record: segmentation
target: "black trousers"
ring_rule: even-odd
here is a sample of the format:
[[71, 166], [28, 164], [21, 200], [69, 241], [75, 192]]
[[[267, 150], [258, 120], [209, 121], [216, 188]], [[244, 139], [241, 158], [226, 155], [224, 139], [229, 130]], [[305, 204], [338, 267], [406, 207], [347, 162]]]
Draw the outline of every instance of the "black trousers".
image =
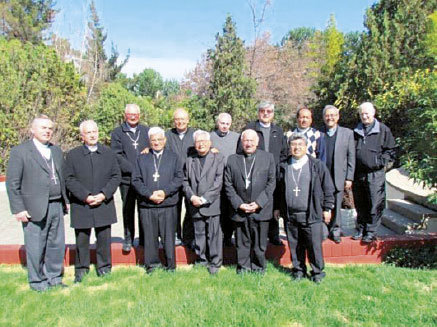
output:
[[265, 253], [267, 246], [267, 238], [269, 222], [267, 221], [258, 221], [248, 218], [242, 222], [235, 222], [236, 232], [235, 230], [237, 255], [237, 272], [251, 271], [258, 272], [264, 272], [266, 266]]
[[220, 268], [223, 260], [222, 252], [223, 242], [223, 236], [220, 225], [220, 216], [216, 214], [216, 216], [193, 218], [195, 234], [195, 250], [197, 257], [197, 262], [201, 264], [207, 264], [212, 268]]
[[220, 218], [220, 223], [223, 234], [223, 238], [226, 240], [231, 240], [234, 230], [234, 223], [231, 218], [232, 210], [231, 204], [226, 195], [223, 191], [221, 196], [221, 200], [220, 211], [221, 211]]
[[290, 250], [292, 263], [294, 272], [298, 272], [306, 274], [307, 270], [305, 261], [307, 253], [312, 271], [311, 272], [312, 276], [317, 276], [324, 277], [325, 273], [323, 271], [324, 267], [324, 263], [322, 247], [323, 235], [322, 226], [323, 222], [319, 222], [308, 224], [288, 220], [285, 221], [286, 232]]
[[[129, 244], [133, 244], [134, 239], [135, 235], [135, 206], [137, 206], [138, 213], [139, 211], [137, 197], [137, 193], [131, 185], [121, 184], [119, 185], [122, 202], [123, 225], [124, 231], [124, 242]], [[138, 221], [139, 239], [140, 246], [142, 245], [142, 241], [144, 237], [143, 233], [143, 229], [140, 221]]]
[[144, 267], [147, 269], [153, 269], [161, 266], [161, 261], [159, 255], [159, 239], [160, 237], [163, 244], [165, 256], [165, 261], [164, 266], [168, 269], [173, 271], [176, 267], [175, 244], [175, 230], [177, 214], [177, 206], [170, 206], [172, 207], [152, 208], [148, 208], [140, 207], [140, 218], [144, 231]]
[[[96, 266], [97, 274], [100, 275], [110, 272], [112, 267], [111, 260], [111, 224], [106, 226], [94, 228], [96, 237]], [[75, 274], [76, 276], [88, 273], [90, 264], [90, 252], [89, 247], [90, 243], [91, 227], [86, 229], [75, 229], [76, 243], [75, 270]]]
[[354, 200], [357, 212], [357, 220], [358, 226], [365, 234], [368, 233], [376, 234], [378, 228], [381, 222], [383, 211], [385, 207], [385, 174], [384, 169], [365, 174], [358, 174], [358, 178], [355, 178], [353, 185], [353, 190]]
[[269, 225], [268, 236], [269, 240], [279, 239], [279, 223], [276, 219], [272, 218], [273, 219], [269, 220]]
[[335, 206], [332, 211], [332, 218], [329, 224], [328, 228], [331, 235], [340, 237], [341, 235], [341, 209], [344, 192], [343, 190], [339, 191], [336, 190], [334, 193], [335, 202], [334, 206]]
[[[187, 199], [181, 195], [177, 204], [177, 216], [176, 231], [178, 238], [182, 240], [186, 244], [190, 244], [194, 239], [194, 227], [192, 218], [189, 213], [187, 209], [189, 204]], [[185, 215], [183, 223], [181, 223], [182, 219], [182, 202], [185, 201]]]

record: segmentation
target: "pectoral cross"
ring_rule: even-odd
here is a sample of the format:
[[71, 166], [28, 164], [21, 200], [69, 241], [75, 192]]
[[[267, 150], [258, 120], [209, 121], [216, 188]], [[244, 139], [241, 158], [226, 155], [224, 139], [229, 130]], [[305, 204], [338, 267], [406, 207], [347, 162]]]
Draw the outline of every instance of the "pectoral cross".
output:
[[152, 175], [154, 179], [154, 182], [157, 182], [160, 176], [158, 172], [156, 170], [155, 173]]
[[295, 192], [295, 196], [297, 197], [299, 192], [302, 190], [300, 189], [299, 189], [297, 185], [296, 186], [293, 190]]
[[57, 178], [55, 173], [53, 173], [51, 179], [56, 186], [57, 183]]
[[251, 183], [249, 179], [245, 179], [245, 185], [246, 189], [248, 189], [250, 185], [250, 183]]
[[[135, 149], [137, 149], [138, 143], [139, 142], [135, 141], [132, 143]], [[159, 176], [158, 175], [158, 177], [159, 177]]]

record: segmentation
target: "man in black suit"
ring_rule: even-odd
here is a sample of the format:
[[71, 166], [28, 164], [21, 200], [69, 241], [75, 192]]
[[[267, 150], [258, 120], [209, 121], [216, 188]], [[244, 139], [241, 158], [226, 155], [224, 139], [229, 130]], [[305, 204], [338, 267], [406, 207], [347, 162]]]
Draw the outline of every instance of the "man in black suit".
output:
[[[140, 109], [138, 105], [134, 104], [127, 104], [125, 108], [125, 121], [119, 127], [115, 128], [111, 135], [111, 148], [116, 153], [122, 176], [120, 187], [120, 192], [123, 205], [122, 209], [123, 215], [124, 240], [123, 245], [123, 251], [130, 252], [135, 236], [135, 207], [137, 202], [137, 211], [138, 205], [137, 195], [131, 183], [131, 176], [135, 167], [137, 156], [145, 150], [149, 146], [148, 133], [149, 128], [139, 123], [140, 119]], [[139, 233], [140, 245], [142, 245], [143, 231], [140, 223], [138, 223], [139, 227]]]
[[[195, 153], [193, 137], [194, 129], [188, 126], [189, 122], [189, 114], [184, 108], [177, 108], [173, 115], [174, 125], [175, 127], [166, 132], [166, 137], [167, 141], [166, 146], [178, 156], [182, 164], [185, 164], [187, 158], [190, 153]], [[183, 242], [189, 249], [194, 250], [194, 229], [193, 222], [187, 210], [182, 225], [182, 208], [183, 194], [181, 190], [179, 197], [177, 210], [178, 212], [176, 231], [177, 232], [176, 239], [176, 245], [180, 245], [182, 240]], [[185, 198], [185, 209], [188, 205], [188, 201]]]
[[285, 220], [285, 224], [293, 268], [292, 274], [295, 279], [299, 280], [307, 276], [307, 270], [305, 261], [307, 255], [312, 269], [310, 278], [317, 284], [325, 277], [324, 268], [324, 263], [322, 247], [324, 222], [329, 223], [331, 216], [331, 211], [334, 204], [334, 187], [328, 170], [323, 162], [307, 154], [308, 141], [304, 133], [293, 133], [289, 140], [291, 156], [287, 162], [281, 163], [279, 170], [277, 193], [275, 195], [275, 216], [281, 215]]
[[97, 261], [96, 270], [99, 277], [110, 273], [112, 268], [111, 259], [111, 224], [116, 223], [117, 219], [113, 196], [121, 181], [121, 175], [116, 156], [109, 148], [98, 143], [99, 134], [97, 124], [90, 119], [81, 123], [79, 128], [82, 140], [84, 144], [73, 149], [67, 154], [64, 172], [67, 189], [69, 193], [71, 205], [71, 227], [75, 229], [76, 242], [75, 265], [75, 283], [79, 283], [89, 271], [90, 259], [89, 243], [92, 228], [94, 228], [96, 239], [96, 257]]
[[175, 231], [177, 215], [177, 206], [179, 195], [183, 180], [183, 167], [182, 163], [177, 155], [165, 146], [166, 140], [165, 133], [160, 127], [152, 127], [149, 131], [149, 137], [151, 149], [148, 154], [143, 154], [138, 157], [134, 175], [133, 173], [132, 183], [139, 195], [140, 203], [140, 219], [144, 229], [144, 264], [145, 268], [148, 273], [161, 266], [161, 262], [159, 256], [159, 241], [158, 237], [160, 237], [163, 244], [165, 256], [165, 268], [168, 270], [175, 270], [176, 266], [175, 249]]
[[63, 175], [62, 171], [64, 163], [62, 150], [50, 142], [52, 137], [54, 124], [47, 116], [41, 115], [33, 120], [30, 130], [33, 138], [11, 149], [6, 178], [6, 185], [11, 211], [17, 221], [21, 222], [23, 227], [29, 285], [31, 289], [38, 291], [44, 291], [51, 287], [59, 285], [63, 286], [62, 281], [65, 246], [64, 221], [63, 216], [67, 211], [68, 201], [66, 195]]
[[341, 243], [341, 208], [343, 196], [345, 190], [351, 190], [355, 167], [355, 144], [353, 130], [339, 126], [338, 123], [340, 117], [339, 113], [339, 109], [331, 105], [327, 105], [323, 110], [323, 117], [325, 125], [321, 130], [324, 135], [325, 141], [325, 152], [326, 164], [334, 183], [335, 189], [334, 198], [335, 196], [335, 205], [332, 214], [332, 218], [329, 225], [329, 237], [336, 243]]
[[210, 151], [211, 145], [210, 135], [207, 131], [197, 130], [193, 135], [195, 146], [197, 153], [188, 157], [185, 165], [183, 189], [189, 204], [187, 208], [193, 220], [195, 233], [195, 250], [197, 257], [196, 263], [208, 266], [208, 271], [212, 274], [217, 273], [222, 264], [222, 252], [223, 236], [220, 224], [220, 217], [221, 191], [223, 183], [223, 174], [225, 163], [225, 157], [220, 153], [213, 153]]
[[233, 209], [232, 219], [235, 223], [235, 230], [237, 253], [237, 273], [252, 271], [263, 273], [266, 267], [265, 258], [265, 252], [267, 245], [268, 226], [273, 210], [273, 194], [276, 184], [276, 167], [273, 155], [257, 148], [259, 140], [256, 130], [249, 129], [242, 132], [241, 139], [243, 154], [235, 154], [228, 157], [227, 166], [225, 172], [225, 190]]
[[[272, 122], [274, 118], [274, 104], [270, 102], [261, 102], [258, 106], [258, 120], [253, 122], [248, 123], [244, 129], [252, 129], [256, 131], [259, 138], [259, 149], [260, 149], [273, 154], [276, 167], [278, 167], [279, 163], [283, 161], [287, 158], [287, 141], [284, 135], [282, 128], [276, 125]], [[282, 245], [279, 236], [279, 225], [277, 219], [271, 217], [269, 228], [268, 236], [271, 243], [278, 246]], [[237, 153], [241, 153], [242, 145], [240, 141]]]

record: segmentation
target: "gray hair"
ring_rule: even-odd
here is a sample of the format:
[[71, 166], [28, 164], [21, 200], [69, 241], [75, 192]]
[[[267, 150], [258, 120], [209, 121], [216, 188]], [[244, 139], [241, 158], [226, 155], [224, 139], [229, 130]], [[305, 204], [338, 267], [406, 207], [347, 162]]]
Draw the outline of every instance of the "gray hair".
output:
[[336, 107], [333, 105], [326, 105], [323, 110], [323, 116], [324, 116], [327, 110], [331, 109], [335, 110], [338, 115], [340, 111], [337, 107]]
[[366, 108], [370, 109], [373, 113], [374, 114], [375, 114], [375, 110], [376, 112], [374, 105], [370, 102], [365, 102], [361, 104], [358, 108], [359, 112], [363, 111], [361, 110], [365, 108]]
[[42, 120], [48, 120], [54, 125], [53, 121], [46, 115], [42, 114], [41, 114], [37, 116], [32, 120], [32, 121], [30, 125], [32, 129], [34, 127], [36, 123]]
[[274, 110], [274, 104], [272, 102], [268, 101], [263, 101], [257, 106], [257, 110], [258, 112], [262, 109], [268, 108], [272, 109], [273, 112]]
[[221, 113], [217, 116], [216, 121], [217, 124], [219, 120], [225, 117], [230, 119], [231, 123], [232, 121], [232, 116], [228, 113]]
[[98, 128], [97, 123], [93, 120], [84, 120], [86, 121], [82, 121], [79, 126], [79, 130], [82, 135], [84, 129], [86, 125], [92, 125], [96, 127], [98, 131]]
[[158, 127], [154, 126], [156, 127], [151, 127], [148, 132], [148, 135], [149, 139], [152, 135], [156, 135], [159, 134], [165, 137], [165, 132], [162, 128]]
[[208, 141], [210, 141], [210, 133], [203, 130], [199, 130], [201, 129], [197, 130], [193, 133], [193, 141], [195, 142], [197, 137], [203, 135], [205, 135]]
[[133, 108], [137, 110], [139, 114], [140, 112], [140, 107], [136, 104], [127, 104], [125, 108], [125, 114], [126, 112], [129, 108]]
[[253, 134], [257, 137], [255, 138], [259, 140], [259, 137], [256, 131], [252, 129], [247, 129], [242, 132], [240, 137], [241, 139], [242, 140], [246, 134]]
[[291, 142], [295, 140], [304, 140], [306, 145], [308, 145], [308, 140], [304, 133], [296, 132], [290, 136], [288, 140], [288, 144], [291, 145]]

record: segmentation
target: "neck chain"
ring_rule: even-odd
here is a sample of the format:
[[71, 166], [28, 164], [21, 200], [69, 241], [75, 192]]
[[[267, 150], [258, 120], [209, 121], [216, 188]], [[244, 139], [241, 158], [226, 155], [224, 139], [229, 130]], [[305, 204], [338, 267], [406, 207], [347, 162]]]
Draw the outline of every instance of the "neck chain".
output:
[[154, 182], [158, 182], [158, 180], [160, 176], [158, 170], [159, 172], [159, 169], [161, 161], [163, 154], [161, 153], [159, 157], [158, 163], [156, 162], [156, 158], [155, 154], [153, 154], [153, 158], [154, 162], [155, 173], [152, 175], [154, 179]]
[[302, 171], [303, 166], [301, 166], [299, 170], [298, 176], [297, 178], [297, 182], [294, 176], [294, 170], [295, 170], [292, 166], [291, 169], [292, 178], [295, 184], [295, 189], [294, 187], [293, 192], [295, 192], [295, 194], [296, 198], [301, 190], [300, 188], [299, 190], [299, 183]]
[[130, 135], [129, 132], [126, 132], [126, 134], [129, 138], [131, 140], [133, 147], [134, 145], [135, 150], [136, 150], [138, 146], [138, 142], [140, 135], [141, 131], [139, 130], [138, 129], [138, 134], [136, 138], [137, 139], [133, 139]]
[[[50, 180], [51, 179], [56, 186], [57, 183], [57, 179], [55, 171], [54, 161], [51, 155], [49, 159], [47, 159], [43, 156], [42, 156], [46, 165], [49, 170], [51, 174]], [[49, 165], [49, 162], [51, 162], [51, 165]]]
[[256, 157], [257, 156], [254, 156], [248, 173], [247, 170], [246, 161], [244, 157], [243, 156], [243, 160], [245, 171], [245, 188], [248, 189], [250, 185], [251, 182], [249, 178], [250, 178]]

